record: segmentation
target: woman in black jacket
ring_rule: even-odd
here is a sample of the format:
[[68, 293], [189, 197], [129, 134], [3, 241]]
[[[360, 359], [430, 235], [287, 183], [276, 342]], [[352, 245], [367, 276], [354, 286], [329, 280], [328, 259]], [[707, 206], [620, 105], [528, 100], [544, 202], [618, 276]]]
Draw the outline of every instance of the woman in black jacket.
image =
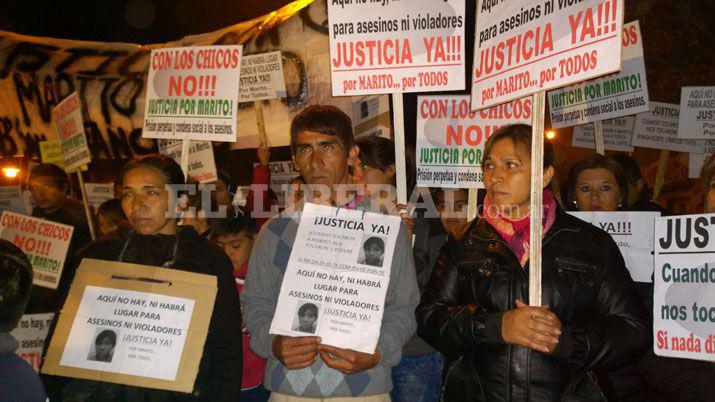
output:
[[[645, 353], [650, 335], [646, 312], [636, 293], [617, 246], [606, 233], [563, 212], [548, 189], [544, 190], [542, 265], [542, 303], [543, 307], [530, 307], [525, 304], [528, 294], [530, 168], [531, 126], [515, 125], [499, 129], [487, 142], [482, 163], [487, 194], [483, 216], [476, 220], [461, 239], [445, 246], [417, 310], [419, 334], [438, 350], [455, 360], [447, 372], [443, 389], [445, 400], [494, 401], [599, 401], [605, 399], [592, 373], [596, 369], [611, 369], [623, 366]], [[547, 142], [544, 160], [544, 187], [548, 185], [554, 174], [553, 154]]]
[[241, 319], [238, 295], [232, 273], [232, 265], [225, 253], [214, 244], [197, 234], [192, 227], [177, 227], [177, 219], [167, 212], [175, 204], [175, 197], [165, 185], [179, 185], [184, 183], [184, 175], [180, 168], [172, 159], [159, 155], [148, 155], [129, 161], [120, 174], [122, 197], [122, 207], [134, 229], [128, 234], [105, 238], [91, 244], [79, 253], [77, 261], [89, 258], [157, 266], [216, 276], [218, 289], [198, 375], [192, 395], [102, 382], [71, 379], [67, 381], [62, 393], [64, 402], [180, 402], [188, 401], [235, 402], [239, 398], [241, 379]]

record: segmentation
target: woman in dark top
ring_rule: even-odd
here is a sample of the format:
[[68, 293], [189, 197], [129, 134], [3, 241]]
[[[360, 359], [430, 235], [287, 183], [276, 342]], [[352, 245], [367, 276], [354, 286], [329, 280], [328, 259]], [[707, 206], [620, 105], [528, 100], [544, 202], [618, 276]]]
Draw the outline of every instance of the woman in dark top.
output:
[[239, 397], [241, 377], [241, 320], [238, 295], [236, 291], [231, 262], [224, 252], [214, 244], [198, 235], [192, 227], [179, 227], [174, 212], [166, 213], [176, 204], [173, 193], [166, 186], [184, 184], [184, 175], [180, 168], [172, 159], [159, 155], [148, 155], [129, 161], [121, 171], [122, 207], [133, 228], [130, 233], [102, 239], [89, 245], [79, 253], [77, 262], [89, 258], [157, 266], [216, 276], [218, 290], [196, 382], [193, 394], [184, 394], [161, 390], [142, 388], [96, 381], [69, 379], [63, 389], [63, 401], [143, 402], [204, 401], [237, 401]]
[[[593, 375], [594, 370], [622, 367], [646, 351], [650, 335], [646, 312], [634, 288], [618, 248], [609, 235], [594, 226], [568, 215], [558, 206], [550, 189], [545, 189], [543, 199], [542, 296], [541, 307], [527, 307], [529, 275], [529, 227], [531, 126], [514, 125], [501, 128], [486, 143], [482, 164], [487, 195], [484, 204], [484, 216], [474, 221], [463, 237], [445, 245], [417, 310], [418, 333], [439, 351], [456, 360], [447, 370], [443, 395], [447, 401], [600, 401], [606, 400]], [[553, 154], [547, 142], [544, 153], [544, 187], [548, 185], [554, 174]]]

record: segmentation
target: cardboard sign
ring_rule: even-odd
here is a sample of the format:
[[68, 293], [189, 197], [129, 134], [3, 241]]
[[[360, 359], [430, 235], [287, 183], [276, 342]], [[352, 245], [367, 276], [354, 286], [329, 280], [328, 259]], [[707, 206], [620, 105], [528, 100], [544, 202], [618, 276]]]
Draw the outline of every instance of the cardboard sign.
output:
[[85, 135], [79, 97], [77, 92], [74, 92], [52, 109], [58, 140], [61, 148], [62, 159], [64, 166], [65, 172], [72, 172], [91, 162], [91, 154], [88, 147]]
[[135, 386], [191, 393], [198, 372], [217, 290], [216, 277], [165, 268], [89, 259], [84, 259], [78, 269], [69, 294], [61, 313], [42, 369], [43, 373], [124, 384]]
[[88, 200], [95, 213], [98, 212], [100, 206], [105, 202], [109, 200], [114, 198], [115, 193], [114, 184], [112, 183], [85, 183], [85, 189]]
[[169, 139], [186, 139], [210, 141], [232, 142], [236, 141], [236, 125], [242, 46], [204, 46], [152, 49], [142, 136], [146, 138]]
[[[188, 175], [199, 183], [206, 183], [216, 181], [218, 177], [215, 162], [213, 148], [211, 142], [207, 141], [191, 141], [189, 149], [189, 160]], [[178, 163], [180, 163], [182, 147], [182, 140], [159, 140], [158, 143], [159, 152], [173, 159]]]
[[653, 260], [652, 256], [654, 237], [654, 222], [656, 218], [660, 217], [660, 213], [656, 212], [580, 212], [574, 211], [569, 213], [605, 231], [612, 236], [625, 260], [625, 264], [635, 282], [643, 282], [648, 283], [652, 282], [653, 266]]
[[19, 346], [15, 353], [33, 367], [36, 372], [39, 372], [42, 360], [42, 354], [44, 346], [54, 315], [53, 313], [47, 313], [45, 314], [29, 314], [23, 315], [17, 327], [11, 331], [11, 335], [17, 340]]
[[[635, 121], [635, 117], [630, 116], [609, 120], [605, 120], [601, 123], [604, 140], [604, 149], [625, 152], [631, 152], [635, 149], [631, 143]], [[595, 130], [593, 124], [583, 124], [575, 127], [573, 131], [572, 146], [575, 147], [595, 149]]]
[[25, 213], [25, 205], [21, 188], [20, 186], [2, 186], [0, 189], [0, 212], [5, 210], [18, 213]]
[[247, 102], [279, 98], [284, 98], [286, 95], [286, 89], [281, 52], [279, 51], [253, 55], [245, 55], [241, 63], [240, 87], [239, 102]]
[[681, 88], [681, 97], [680, 104], [681, 112], [678, 127], [678, 138], [707, 139], [711, 139], [715, 138], [715, 86], [709, 86], [705, 87], [685, 87]]
[[705, 140], [704, 153], [691, 153], [688, 155], [689, 159], [689, 178], [699, 178], [701, 170], [704, 164], [707, 160], [715, 151], [715, 140]]
[[678, 139], [678, 129], [679, 109], [679, 105], [656, 102], [650, 102], [650, 112], [636, 114], [636, 121], [633, 136], [632, 145], [642, 147], [690, 153], [700, 153], [704, 151], [704, 141]]
[[473, 80], [471, 106], [474, 111], [522, 97], [538, 92], [560, 87], [620, 70], [621, 64], [621, 52], [613, 50], [621, 48], [621, 34], [623, 19], [623, 0], [604, 0], [527, 2], [482, 0], [478, 2], [473, 70]]
[[54, 140], [40, 141], [39, 143], [41, 158], [42, 163], [49, 163], [54, 164], [64, 169], [65, 167], [64, 162], [62, 158], [62, 149], [59, 142]]
[[464, 48], [465, 2], [456, 0], [409, 0], [411, 1], [328, 2], [328, 22], [330, 45], [330, 58], [333, 96], [345, 96], [386, 93], [461, 90], [465, 89], [465, 53]]
[[400, 223], [399, 217], [307, 203], [304, 208], [294, 244], [283, 280], [275, 313], [269, 333], [296, 336], [316, 335], [322, 338], [322, 343], [371, 354], [375, 351], [379, 339], [387, 289], [389, 284], [392, 259]]
[[622, 68], [619, 73], [588, 81], [551, 91], [547, 95], [553, 128], [560, 128], [619, 117], [648, 111], [649, 105], [645, 66], [643, 53], [642, 38], [638, 20], [624, 25], [621, 40]]
[[7, 211], [3, 211], [0, 217], [0, 238], [12, 242], [26, 254], [33, 267], [34, 274], [33, 284], [54, 289], [58, 287], [74, 227]]
[[500, 126], [521, 123], [529, 124], [532, 116], [532, 98], [521, 99], [477, 112], [470, 112], [469, 95], [441, 96], [419, 96], [417, 103], [417, 131], [416, 148], [417, 186], [424, 187], [465, 188], [484, 188], [481, 165], [481, 161], [485, 142]]
[[715, 361], [715, 213], [706, 215], [688, 215], [657, 218], [655, 225], [655, 270], [653, 318], [654, 351], [656, 355], [700, 360]]

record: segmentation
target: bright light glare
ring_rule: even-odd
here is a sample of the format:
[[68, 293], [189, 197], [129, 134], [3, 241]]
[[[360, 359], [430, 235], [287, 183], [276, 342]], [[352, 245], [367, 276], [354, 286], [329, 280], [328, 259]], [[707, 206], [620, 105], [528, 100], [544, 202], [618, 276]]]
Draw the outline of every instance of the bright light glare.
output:
[[6, 167], [2, 169], [3, 174], [8, 178], [16, 178], [20, 171], [20, 169], [12, 167]]
[[552, 130], [548, 130], [550, 131], [547, 131], [546, 136], [547, 139], [552, 140], [556, 137], [556, 133]]

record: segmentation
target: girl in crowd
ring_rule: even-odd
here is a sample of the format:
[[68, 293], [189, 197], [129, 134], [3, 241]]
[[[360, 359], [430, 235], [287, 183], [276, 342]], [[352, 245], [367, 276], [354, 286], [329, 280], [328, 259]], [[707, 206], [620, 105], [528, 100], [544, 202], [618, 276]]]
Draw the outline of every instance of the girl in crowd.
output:
[[[392, 369], [393, 390], [390, 397], [396, 402], [436, 402], [439, 398], [443, 360], [442, 356], [415, 333], [404, 347], [402, 361]], [[366, 192], [390, 209], [396, 210], [394, 189], [396, 172], [395, 165], [394, 142], [388, 139], [375, 136], [359, 138], [356, 142], [360, 150], [359, 157], [359, 166], [354, 167], [353, 181], [367, 185]], [[430, 212], [435, 216], [433, 211], [415, 211], [415, 217], [403, 214], [403, 219], [413, 240], [413, 252], [418, 284], [421, 290], [430, 276], [440, 248], [445, 240], [444, 232], [438, 219], [425, 219], [425, 213]], [[408, 177], [408, 190], [410, 181]]]
[[619, 164], [612, 159], [598, 154], [588, 154], [573, 166], [569, 173], [567, 201], [569, 208], [581, 211], [614, 211], [627, 209], [628, 191], [628, 183]]
[[[437, 349], [455, 360], [448, 370], [443, 388], [446, 400], [495, 401], [520, 400], [545, 401], [568, 400], [606, 400], [593, 375], [594, 370], [620, 368], [646, 352], [650, 330], [647, 325], [647, 313], [639, 299], [617, 246], [609, 236], [598, 228], [568, 215], [558, 207], [551, 190], [544, 189], [543, 208], [542, 285], [542, 300], [532, 303], [543, 307], [527, 306], [528, 289], [531, 126], [513, 125], [501, 128], [487, 141], [482, 162], [487, 193], [484, 203], [484, 217], [474, 221], [461, 239], [445, 244], [417, 311], [419, 334]], [[544, 187], [548, 186], [554, 175], [553, 152], [548, 141], [544, 146]]]
[[210, 241], [198, 235], [192, 227], [178, 227], [177, 220], [172, 214], [176, 199], [166, 186], [184, 184], [184, 175], [180, 167], [171, 159], [162, 155], [152, 154], [131, 160], [123, 168], [120, 173], [122, 207], [134, 230], [125, 236], [104, 238], [89, 245], [79, 253], [77, 261], [87, 258], [99, 259], [163, 267], [216, 276], [218, 288], [208, 333], [193, 394], [183, 394], [166, 391], [95, 381], [68, 379], [63, 391], [63, 401], [102, 401], [111, 402], [160, 401], [164, 402], [183, 401], [235, 401], [239, 399], [241, 371], [241, 319], [238, 296], [236, 291], [231, 262], [224, 252]]
[[467, 206], [468, 204], [468, 191], [465, 189], [437, 189], [434, 193], [434, 197], [437, 210], [439, 214], [441, 223], [449, 237], [455, 239], [459, 239], [464, 233], [468, 226]]

